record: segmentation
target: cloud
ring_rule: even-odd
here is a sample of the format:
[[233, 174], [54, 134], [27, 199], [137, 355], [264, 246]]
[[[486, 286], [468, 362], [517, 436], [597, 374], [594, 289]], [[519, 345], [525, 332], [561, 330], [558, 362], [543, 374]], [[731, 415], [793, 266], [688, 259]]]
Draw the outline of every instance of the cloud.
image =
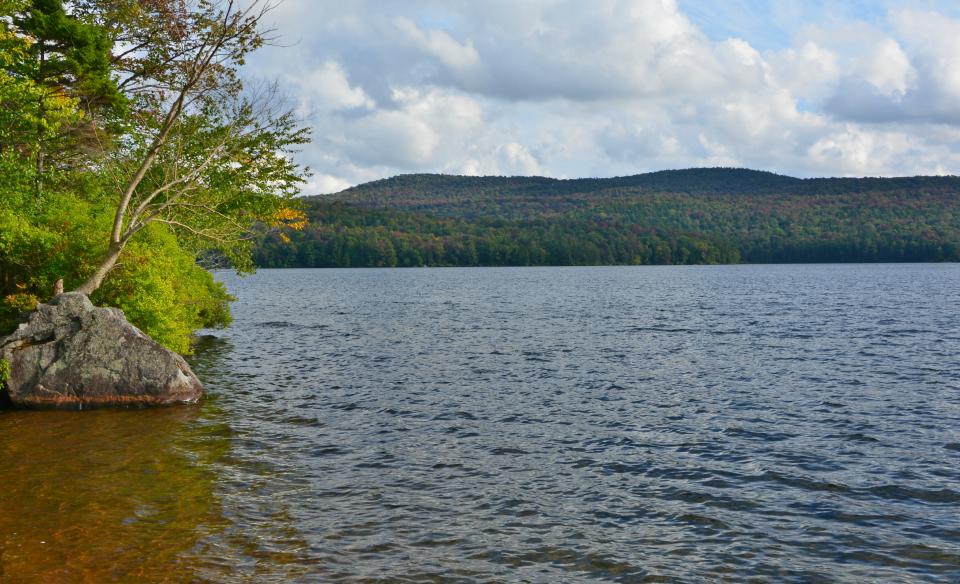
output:
[[796, 47], [791, 47], [770, 54], [767, 60], [775, 84], [787, 90], [799, 100], [821, 100], [828, 96], [836, 86], [842, 75], [838, 54], [816, 42], [808, 40]]
[[908, 10], [895, 10], [888, 13], [886, 29], [861, 23], [848, 24], [838, 28], [818, 30], [813, 33], [824, 42], [833, 42], [840, 57], [840, 67], [843, 72], [832, 93], [823, 103], [823, 110], [842, 121], [852, 121], [870, 124], [896, 124], [908, 122], [919, 124], [960, 124], [960, 21], [939, 13]]
[[471, 99], [465, 96], [441, 91], [436, 89], [424, 92], [414, 88], [401, 88], [394, 91], [392, 98], [396, 108], [378, 110], [368, 115], [348, 122], [349, 127], [342, 138], [342, 145], [352, 160], [364, 164], [397, 168], [429, 169], [442, 162], [437, 156], [456, 147], [459, 140], [475, 131], [482, 123], [480, 107]]
[[470, 42], [461, 44], [445, 31], [439, 30], [422, 31], [412, 20], [399, 16], [395, 21], [397, 28], [404, 34], [419, 48], [439, 60], [448, 67], [457, 72], [464, 73], [476, 68], [479, 63], [479, 55]]
[[364, 164], [400, 167], [421, 167], [430, 161], [439, 142], [439, 137], [427, 123], [402, 111], [379, 111], [371, 116], [361, 119], [351, 126], [349, 134], [343, 143], [347, 153], [353, 160]]
[[949, 120], [954, 123], [960, 119], [960, 20], [945, 18], [938, 13], [909, 11], [898, 11], [891, 14], [891, 19], [895, 28], [904, 38], [916, 64], [918, 83], [924, 94], [917, 99], [925, 105], [931, 116]]
[[494, 9], [482, 3], [473, 6], [474, 18], [487, 24], [477, 37], [476, 45], [484, 62], [490, 64], [485, 76], [473, 79], [452, 79], [462, 89], [508, 100], [538, 100], [549, 99], [598, 100], [638, 97], [707, 90], [722, 82], [722, 74], [716, 66], [709, 41], [678, 9], [674, 1], [625, 2], [614, 0], [594, 0], [587, 11], [579, 0], [556, 0], [551, 2], [529, 3], [525, 10], [514, 12], [505, 2], [493, 2]]
[[960, 158], [951, 148], [945, 145], [932, 145], [902, 128], [869, 129], [854, 125], [848, 125], [821, 138], [810, 147], [809, 154], [813, 165], [822, 169], [831, 169], [839, 166], [847, 170], [842, 174], [853, 176], [879, 176], [888, 174], [889, 168], [896, 168], [903, 159], [910, 159], [913, 171], [902, 171], [901, 174], [926, 174], [939, 175], [951, 173], [947, 168], [957, 168]]
[[452, 2], [437, 0], [287, 0], [274, 12], [277, 28], [293, 46], [268, 48], [251, 58], [251, 69], [259, 74], [285, 70], [282, 82], [315, 128], [315, 143], [304, 151], [302, 159], [318, 172], [310, 188], [329, 189], [404, 172], [445, 172], [471, 174], [543, 174], [561, 177], [621, 175], [664, 168], [718, 164], [751, 166], [799, 176], [960, 172], [960, 65], [960, 20], [942, 4], [927, 1], [930, 11], [913, 11], [907, 1], [888, 0], [862, 14], [849, 5], [824, 2], [800, 10], [795, 3], [737, 2], [735, 18], [726, 27], [709, 25], [723, 17], [707, 2], [684, 0], [594, 0], [588, 7], [579, 0]]
[[471, 158], [460, 164], [444, 169], [443, 171], [470, 176], [498, 175], [515, 176], [529, 176], [542, 174], [542, 170], [538, 161], [526, 146], [512, 142], [497, 146], [492, 151], [493, 156], [483, 158]]
[[862, 74], [864, 79], [884, 94], [895, 97], [905, 95], [912, 85], [914, 80], [915, 74], [911, 61], [897, 41], [891, 38], [885, 38], [867, 56], [862, 66]]
[[287, 76], [288, 83], [297, 88], [297, 92], [302, 109], [308, 111], [356, 108], [372, 109], [375, 104], [362, 88], [351, 86], [342, 67], [336, 61], [326, 61], [317, 68], [303, 75]]
[[333, 193], [341, 191], [352, 186], [351, 182], [345, 179], [326, 174], [313, 175], [307, 185], [305, 190], [310, 193]]

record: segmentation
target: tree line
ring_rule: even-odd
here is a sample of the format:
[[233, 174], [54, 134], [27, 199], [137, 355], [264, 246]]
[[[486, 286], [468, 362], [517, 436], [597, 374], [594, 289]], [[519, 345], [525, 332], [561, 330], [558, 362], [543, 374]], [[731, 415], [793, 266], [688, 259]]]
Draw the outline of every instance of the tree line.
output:
[[[814, 182], [736, 169], [698, 169], [670, 172], [668, 184], [660, 172], [655, 177], [657, 191], [646, 177], [587, 180], [571, 191], [568, 182], [549, 179], [412, 175], [362, 185], [334, 196], [312, 197], [305, 206], [311, 224], [286, 243], [274, 234], [261, 237], [253, 256], [261, 267], [326, 267], [591, 265], [835, 262], [911, 262], [960, 260], [960, 182], [954, 177], [917, 177], [906, 179], [818, 179]], [[739, 191], [736, 180], [744, 180], [747, 187]]]

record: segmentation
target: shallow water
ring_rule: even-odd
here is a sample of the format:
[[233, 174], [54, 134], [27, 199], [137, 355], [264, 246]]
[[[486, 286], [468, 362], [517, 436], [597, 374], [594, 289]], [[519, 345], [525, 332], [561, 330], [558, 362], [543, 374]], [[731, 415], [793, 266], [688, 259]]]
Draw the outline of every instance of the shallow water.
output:
[[263, 271], [249, 278], [221, 275], [238, 298], [233, 327], [203, 341], [192, 362], [209, 390], [203, 406], [144, 411], [0, 412], [0, 582], [206, 581], [213, 582], [655, 582], [659, 581], [960, 582], [960, 265], [947, 265], [885, 265]]

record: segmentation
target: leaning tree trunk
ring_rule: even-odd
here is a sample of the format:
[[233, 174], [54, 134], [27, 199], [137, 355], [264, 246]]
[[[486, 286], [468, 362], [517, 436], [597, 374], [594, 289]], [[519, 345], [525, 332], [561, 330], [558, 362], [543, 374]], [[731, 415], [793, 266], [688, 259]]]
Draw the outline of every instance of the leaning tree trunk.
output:
[[108, 249], [108, 253], [95, 272], [80, 286], [74, 291], [80, 292], [86, 295], [90, 295], [99, 288], [104, 279], [115, 266], [119, 258], [122, 248], [121, 244], [112, 243]]

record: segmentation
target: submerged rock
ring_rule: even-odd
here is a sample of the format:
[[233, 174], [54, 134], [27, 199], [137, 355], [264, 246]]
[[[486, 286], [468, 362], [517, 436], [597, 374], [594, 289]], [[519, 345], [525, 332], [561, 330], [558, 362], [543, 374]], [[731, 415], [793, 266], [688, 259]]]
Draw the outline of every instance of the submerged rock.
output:
[[110, 406], [137, 407], [183, 403], [196, 403], [202, 395], [202, 385], [182, 357], [164, 348], [127, 321], [120, 309], [95, 307], [82, 293], [71, 292], [58, 295], [48, 304], [41, 304], [13, 334], [0, 338], [0, 358], [10, 363], [6, 392], [13, 407], [79, 409]]

